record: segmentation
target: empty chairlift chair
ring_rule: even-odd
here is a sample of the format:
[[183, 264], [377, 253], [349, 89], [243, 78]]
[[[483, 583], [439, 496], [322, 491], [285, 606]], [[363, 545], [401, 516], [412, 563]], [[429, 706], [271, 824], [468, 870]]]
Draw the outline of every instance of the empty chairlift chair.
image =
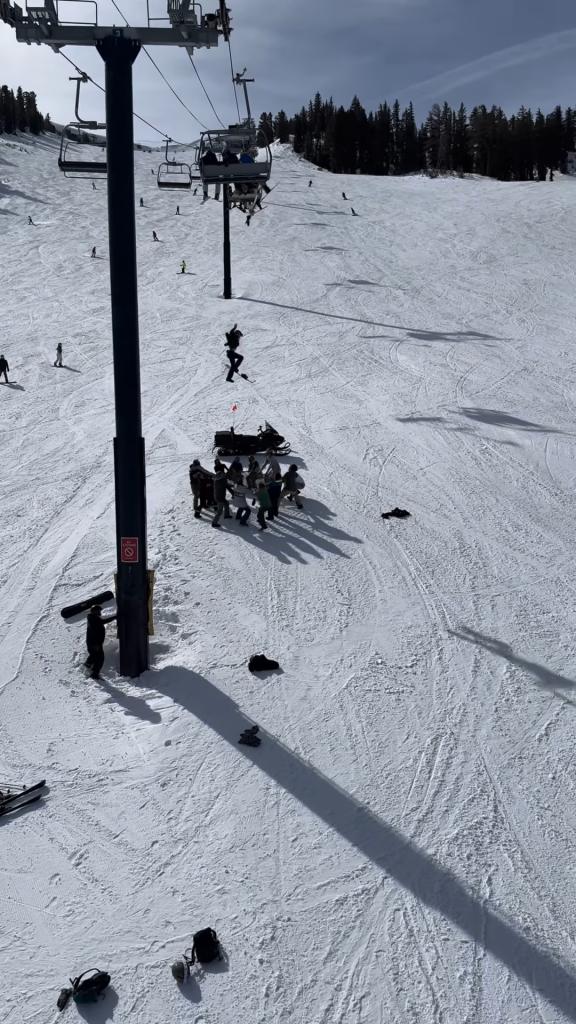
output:
[[173, 190], [190, 190], [192, 183], [192, 170], [190, 165], [184, 162], [178, 162], [169, 158], [168, 149], [168, 145], [172, 140], [167, 138], [165, 150], [165, 160], [159, 167], [157, 177], [157, 184], [160, 189]]
[[[69, 124], [62, 130], [58, 163], [60, 169], [66, 176], [75, 177], [91, 178], [107, 174], [107, 159], [94, 160], [85, 158], [86, 152], [93, 148], [95, 144], [93, 140], [87, 137], [83, 139], [83, 133], [106, 129], [106, 124], [81, 119], [79, 115], [79, 100], [81, 84], [88, 81], [87, 76], [83, 74], [77, 78], [71, 77], [77, 84], [75, 109], [76, 121]], [[102, 139], [101, 145], [104, 149], [106, 144]]]

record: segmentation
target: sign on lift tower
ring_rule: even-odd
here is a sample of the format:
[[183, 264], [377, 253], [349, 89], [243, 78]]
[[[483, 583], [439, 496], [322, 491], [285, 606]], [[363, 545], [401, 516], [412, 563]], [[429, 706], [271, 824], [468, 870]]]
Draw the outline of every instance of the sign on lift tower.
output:
[[[220, 35], [228, 41], [230, 29], [229, 11], [222, 0], [214, 13], [205, 13], [196, 0], [168, 0], [165, 17], [151, 17], [149, 0], [146, 4], [146, 23], [138, 27], [101, 26], [98, 22], [98, 8], [94, 0], [49, 0], [41, 7], [28, 6], [25, 10], [10, 0], [0, 0], [0, 19], [14, 29], [18, 42], [48, 45], [57, 52], [66, 45], [95, 46], [105, 64], [107, 178], [112, 327], [116, 425], [114, 452], [116, 515], [118, 632], [121, 674], [135, 678], [148, 668], [148, 585], [147, 564], [145, 450], [142, 432], [135, 217], [132, 65], [142, 46], [181, 46], [191, 54], [195, 48], [218, 46]], [[67, 2], [91, 11], [89, 21], [68, 19], [64, 13]]]

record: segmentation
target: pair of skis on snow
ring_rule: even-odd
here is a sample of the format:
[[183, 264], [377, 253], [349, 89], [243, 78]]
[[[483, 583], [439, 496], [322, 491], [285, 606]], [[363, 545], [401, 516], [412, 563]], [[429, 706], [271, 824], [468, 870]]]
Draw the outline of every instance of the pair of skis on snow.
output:
[[46, 780], [43, 780], [31, 786], [25, 787], [21, 787], [10, 784], [0, 783], [0, 816], [37, 801], [41, 799], [45, 794]]

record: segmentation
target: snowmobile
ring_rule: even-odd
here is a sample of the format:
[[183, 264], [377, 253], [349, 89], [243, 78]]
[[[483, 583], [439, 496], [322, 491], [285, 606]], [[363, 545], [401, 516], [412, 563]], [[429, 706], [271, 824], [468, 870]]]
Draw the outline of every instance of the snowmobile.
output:
[[215, 433], [214, 448], [219, 456], [230, 455], [250, 455], [270, 450], [276, 455], [288, 455], [291, 450], [290, 444], [266, 421], [264, 428], [259, 427], [257, 435], [243, 434], [237, 434], [232, 426], [229, 431], [220, 431]]

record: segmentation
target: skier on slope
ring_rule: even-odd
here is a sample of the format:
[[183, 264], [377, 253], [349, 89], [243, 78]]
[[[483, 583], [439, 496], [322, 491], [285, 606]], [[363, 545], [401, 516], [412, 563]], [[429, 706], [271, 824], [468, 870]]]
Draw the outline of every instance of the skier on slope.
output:
[[96, 258], [96, 246], [93, 246], [92, 250], [91, 251], [91, 258]]
[[7, 372], [9, 372], [9, 367], [8, 363], [3, 354], [0, 354], [0, 376], [4, 375], [5, 383], [9, 383], [7, 375]]
[[144, 207], [144, 202], [142, 197], [140, 197], [139, 202], [140, 209]]
[[28, 225], [30, 226], [34, 226], [32, 218], [29, 214], [28, 216]]
[[180, 272], [182, 274], [186, 274], [186, 261], [182, 258]]
[[84, 663], [86, 667], [91, 669], [91, 678], [96, 680], [100, 678], [100, 672], [104, 662], [104, 655], [103, 646], [106, 634], [105, 626], [116, 619], [116, 615], [103, 619], [101, 615], [102, 609], [100, 605], [93, 605], [87, 617], [87, 623], [86, 642], [88, 653], [88, 657]]
[[63, 359], [62, 343], [58, 342], [56, 350], [56, 359], [53, 365], [56, 367], [62, 367], [63, 365], [62, 359]]
[[239, 368], [243, 361], [244, 357], [237, 350], [240, 340], [243, 336], [242, 332], [237, 327], [235, 323], [233, 327], [226, 335], [226, 354], [230, 364], [230, 368], [226, 377], [226, 381], [233, 382], [234, 373], [239, 372]]
[[159, 240], [157, 234], [155, 230], [152, 231], [153, 239], [154, 242], [158, 242]]
[[348, 201], [348, 197], [346, 196], [345, 192], [342, 192], [342, 198], [347, 201]]

